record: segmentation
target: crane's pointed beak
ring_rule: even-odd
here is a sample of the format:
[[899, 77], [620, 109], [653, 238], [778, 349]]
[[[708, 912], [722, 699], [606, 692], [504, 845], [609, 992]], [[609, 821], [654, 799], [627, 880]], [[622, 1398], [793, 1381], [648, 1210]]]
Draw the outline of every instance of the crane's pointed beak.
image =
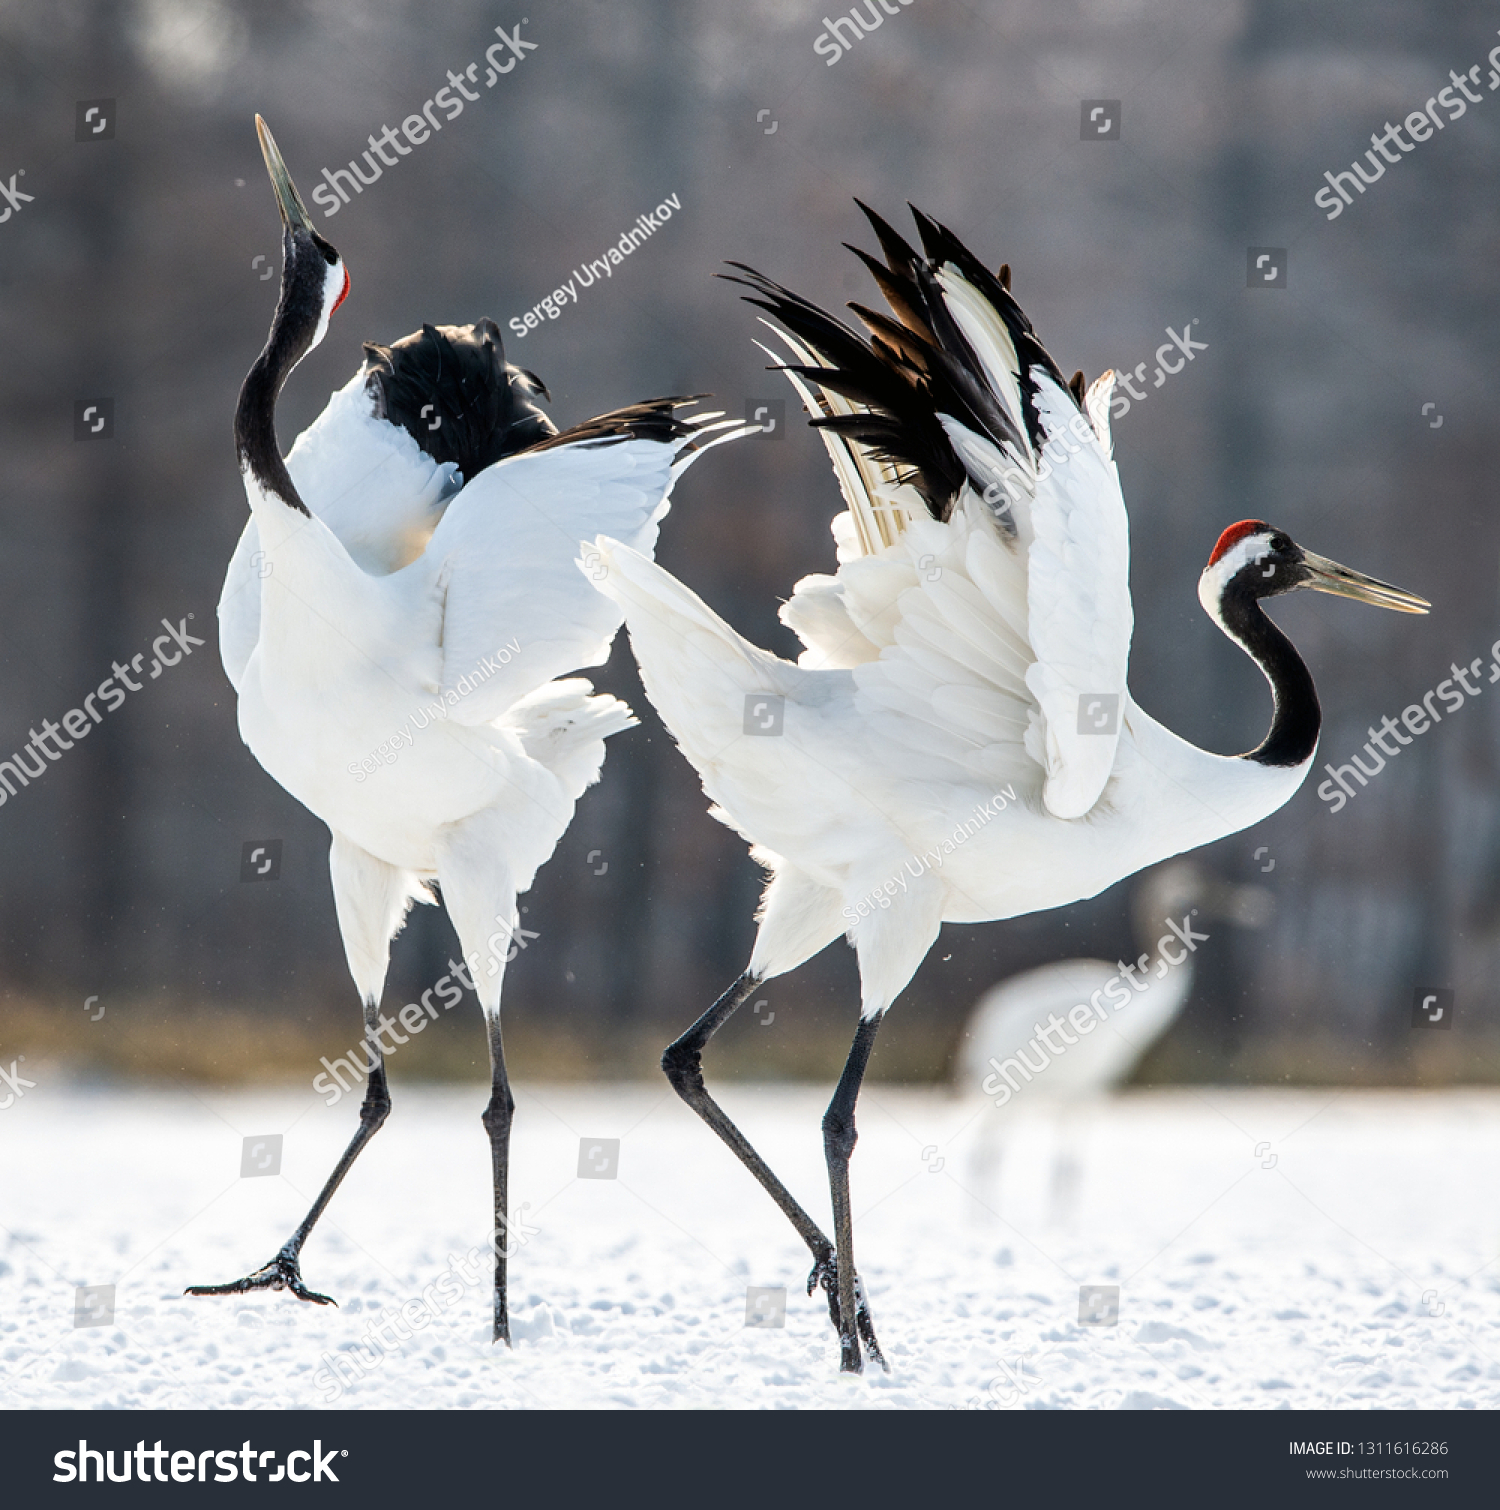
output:
[[1428, 601], [1414, 594], [1347, 568], [1329, 559], [1304, 550], [1304, 561], [1309, 577], [1302, 585], [1313, 590], [1404, 613], [1426, 614], [1431, 606]]
[[255, 118], [257, 132], [266, 167], [270, 178], [284, 225], [291, 231], [304, 230], [311, 233], [314, 229], [313, 222], [290, 175], [272, 134], [261, 116], [257, 114]]

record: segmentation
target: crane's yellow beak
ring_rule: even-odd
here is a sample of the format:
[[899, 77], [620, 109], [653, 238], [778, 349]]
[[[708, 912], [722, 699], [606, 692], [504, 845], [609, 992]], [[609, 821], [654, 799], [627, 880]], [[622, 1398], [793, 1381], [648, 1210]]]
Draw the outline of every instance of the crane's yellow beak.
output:
[[255, 118], [257, 132], [263, 156], [284, 225], [291, 231], [304, 230], [312, 233], [314, 226], [308, 211], [290, 175], [272, 134], [261, 116], [257, 114]]
[[1431, 606], [1428, 601], [1407, 591], [1352, 570], [1329, 559], [1304, 551], [1304, 563], [1311, 576], [1301, 585], [1316, 591], [1344, 597], [1375, 606], [1407, 613], [1426, 614]]

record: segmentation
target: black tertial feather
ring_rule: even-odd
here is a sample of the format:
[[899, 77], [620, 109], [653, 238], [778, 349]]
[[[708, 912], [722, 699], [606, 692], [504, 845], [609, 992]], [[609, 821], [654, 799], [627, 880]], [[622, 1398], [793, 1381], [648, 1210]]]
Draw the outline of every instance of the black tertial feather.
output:
[[499, 459], [528, 448], [556, 434], [556, 427], [533, 399], [549, 396], [539, 379], [506, 361], [500, 330], [493, 320], [485, 318], [466, 326], [422, 326], [421, 331], [387, 346], [365, 343], [367, 383], [382, 417], [406, 429], [434, 461], [456, 463], [466, 482]]
[[[941, 422], [947, 416], [1006, 450], [1039, 454], [1046, 441], [1036, 403], [1038, 368], [1082, 409], [1084, 389], [1079, 379], [1067, 384], [1010, 292], [1010, 266], [992, 275], [949, 229], [912, 207], [923, 250], [921, 255], [879, 215], [856, 199], [880, 243], [887, 265], [857, 247], [849, 247], [873, 276], [895, 318], [852, 301], [850, 306], [869, 332], [868, 340], [822, 309], [741, 263], [732, 263], [744, 276], [721, 275], [750, 289], [745, 301], [765, 310], [825, 365], [786, 364], [783, 369], [860, 407], [856, 414], [817, 414], [810, 423], [833, 431], [889, 465], [919, 492], [933, 516], [946, 520], [966, 480], [982, 492], [985, 479], [970, 477]], [[949, 266], [992, 306], [1016, 351], [1024, 438], [949, 306], [938, 277]], [[1014, 524], [1005, 513], [1000, 526], [1013, 534]]]
[[888, 264], [893, 271], [911, 277], [919, 261], [917, 253], [893, 227], [867, 205], [855, 196], [855, 202], [867, 218], [879, 241]]
[[[933, 270], [926, 266], [918, 266], [917, 281], [927, 309], [937, 348], [939, 365], [953, 394], [957, 396], [963, 408], [953, 415], [970, 428], [988, 432], [996, 441], [1007, 441], [1021, 450], [1024, 442], [1011, 418], [989, 386], [978, 357], [947, 307]], [[1043, 439], [1038, 421], [1027, 415], [1030, 446], [1039, 451]], [[1023, 378], [1022, 393], [1026, 393], [1027, 385]]]
[[746, 298], [748, 302], [774, 315], [795, 335], [814, 347], [824, 359], [837, 365], [856, 364], [868, 355], [868, 346], [862, 337], [825, 310], [767, 278], [745, 264], [730, 261], [727, 265], [738, 268], [748, 276], [742, 278], [720, 274], [727, 280], [752, 288], [757, 296]]
[[1024, 416], [1034, 443], [1039, 441], [1040, 428], [1034, 402], [1035, 385], [1031, 370], [1038, 365], [1063, 389], [1067, 386], [1055, 362], [1037, 337], [1031, 323], [1009, 291], [1008, 283], [991, 274], [951, 230], [911, 207], [929, 257], [936, 267], [951, 262], [965, 279], [993, 306], [1005, 325], [1016, 348], [1020, 368]]
[[921, 398], [919, 384], [901, 382], [899, 370], [885, 364], [876, 368], [865, 362], [857, 371], [825, 366], [787, 364], [783, 369], [858, 404], [887, 411], [899, 411], [907, 400]]
[[907, 356], [905, 347], [922, 353], [924, 360], [942, 369], [944, 358], [914, 331], [885, 327], [889, 342], [880, 337], [871, 344], [832, 315], [741, 263], [732, 263], [747, 276], [719, 275], [755, 291], [745, 301], [765, 310], [828, 364], [823, 366], [787, 364], [784, 369], [866, 408], [871, 412], [816, 416], [810, 422], [866, 446], [877, 459], [891, 464], [900, 480], [912, 484], [934, 517], [946, 519], [966, 476], [938, 419], [939, 412], [969, 414], [940, 371], [938, 383], [947, 398], [946, 408], [933, 402], [931, 376]]
[[869, 410], [851, 415], [822, 415], [812, 418], [813, 426], [826, 428], [866, 447], [876, 459], [891, 464], [901, 481], [911, 483], [935, 518], [946, 519], [966, 476], [940, 423], [929, 374], [894, 343], [921, 353], [923, 361], [939, 370], [938, 385], [948, 397], [946, 412], [965, 415], [970, 424], [976, 423], [945, 378], [943, 354], [931, 347], [914, 330], [883, 327], [889, 343], [880, 336], [871, 344], [830, 314], [743, 264], [733, 263], [747, 276], [720, 275], [755, 291], [745, 301], [765, 310], [827, 363], [826, 367], [786, 364], [784, 369]]
[[857, 314], [871, 334], [874, 345], [882, 343], [903, 362], [924, 374], [930, 374], [933, 363], [932, 345], [913, 330], [910, 325], [893, 319], [854, 301], [850, 301], [848, 307]]
[[700, 401], [710, 395], [669, 396], [640, 402], [607, 412], [549, 436], [530, 448], [537, 451], [583, 442], [610, 444], [630, 439], [644, 439], [665, 443], [675, 440], [689, 441], [684, 450], [695, 449], [692, 442], [698, 432], [697, 428], [677, 418], [674, 410]]
[[875, 459], [893, 466], [898, 483], [910, 485], [918, 492], [932, 517], [946, 521], [951, 515], [953, 503], [963, 486], [967, 476], [940, 426], [914, 425], [898, 417], [865, 412], [821, 417], [811, 421], [816, 428], [831, 430], [866, 447]]
[[914, 280], [904, 274], [894, 273], [875, 258], [861, 249], [845, 242], [845, 247], [860, 259], [875, 280], [883, 296], [899, 321], [915, 333], [930, 335], [925, 317], [919, 312], [920, 298]]

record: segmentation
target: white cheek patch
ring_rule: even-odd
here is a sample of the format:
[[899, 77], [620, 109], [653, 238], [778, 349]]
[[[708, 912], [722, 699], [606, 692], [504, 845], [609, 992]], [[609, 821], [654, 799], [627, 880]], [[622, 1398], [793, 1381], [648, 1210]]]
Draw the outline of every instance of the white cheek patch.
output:
[[1261, 561], [1272, 553], [1270, 534], [1260, 533], [1249, 536], [1238, 542], [1217, 561], [1205, 569], [1201, 576], [1198, 589], [1200, 602], [1207, 613], [1221, 628], [1225, 627], [1218, 611], [1225, 584], [1247, 566]]
[[332, 312], [344, 289], [345, 269], [341, 259], [328, 266], [324, 284], [322, 306], [318, 323], [312, 342], [312, 347], [316, 347], [324, 338], [328, 330]]

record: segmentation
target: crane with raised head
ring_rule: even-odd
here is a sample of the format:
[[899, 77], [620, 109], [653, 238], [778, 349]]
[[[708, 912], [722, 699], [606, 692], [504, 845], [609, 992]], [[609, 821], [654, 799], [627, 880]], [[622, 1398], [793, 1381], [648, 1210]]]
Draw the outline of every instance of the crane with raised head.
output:
[[189, 1289], [199, 1295], [286, 1288], [304, 1301], [329, 1302], [302, 1282], [301, 1249], [342, 1179], [391, 1110], [379, 1006], [393, 941], [412, 902], [433, 903], [439, 887], [487, 1024], [492, 1090], [483, 1118], [493, 1154], [494, 1339], [509, 1341], [507, 1296], [509, 1138], [514, 1107], [504, 1056], [499, 1012], [504, 966], [519, 950], [517, 901], [552, 852], [602, 765], [605, 739], [635, 723], [628, 707], [567, 672], [604, 663], [622, 617], [576, 567], [576, 540], [606, 530], [650, 554], [676, 478], [711, 445], [749, 431], [710, 412], [683, 418], [689, 398], [663, 398], [618, 409], [559, 433], [535, 402], [547, 392], [535, 376], [507, 363], [494, 321], [423, 329], [387, 347], [366, 345], [363, 365], [283, 458], [275, 434], [276, 399], [295, 365], [323, 339], [351, 284], [340, 253], [316, 230], [265, 122], [256, 117], [260, 143], [283, 223], [283, 278], [270, 332], [240, 391], [233, 430], [251, 516], [230, 564], [219, 608], [222, 663], [238, 695], [239, 732], [266, 771], [330, 828], [333, 895], [350, 971], [362, 1001], [368, 1079], [357, 1130], [304, 1220], [270, 1262], [241, 1280]]

